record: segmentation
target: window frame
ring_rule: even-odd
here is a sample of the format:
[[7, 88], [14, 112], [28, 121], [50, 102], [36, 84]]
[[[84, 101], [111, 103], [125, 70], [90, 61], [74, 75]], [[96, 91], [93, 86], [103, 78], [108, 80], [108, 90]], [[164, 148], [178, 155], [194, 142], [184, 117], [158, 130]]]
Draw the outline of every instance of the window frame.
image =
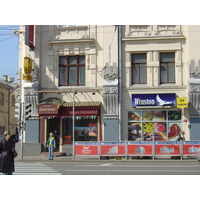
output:
[[[85, 82], [84, 84], [81, 84], [79, 78], [79, 73], [80, 75], [81, 71], [84, 71], [84, 76], [85, 74], [85, 70], [86, 69], [83, 70], [79, 70], [79, 67], [83, 67], [85, 68], [85, 61], [84, 63], [79, 63], [79, 57], [84, 56], [85, 59], [85, 55], [71, 55], [69, 56], [59, 56], [59, 86], [85, 86]], [[60, 68], [62, 68], [65, 67], [66, 77], [65, 75], [66, 84], [62, 84], [61, 81], [61, 75], [60, 77], [61, 73]], [[76, 79], [75, 84], [70, 84], [70, 71], [75, 71], [76, 77]], [[76, 63], [72, 64], [69, 64], [69, 60], [71, 57], [75, 57], [75, 59]], [[65, 64], [61, 64], [60, 62], [60, 58], [62, 57], [65, 57]], [[75, 67], [75, 70], [70, 70], [70, 67]]]
[[[175, 72], [175, 52], [161, 52], [160, 55], [160, 84], [176, 83]], [[173, 53], [174, 55], [174, 61], [168, 61], [162, 62], [161, 59], [161, 55], [164, 54], [171, 54]], [[164, 64], [166, 68], [166, 79], [165, 83], [164, 81], [162, 81], [161, 71], [162, 72], [161, 68], [163, 67], [162, 64]], [[169, 79], [171, 76], [169, 73], [169, 67], [172, 67], [168, 65], [172, 64], [173, 63], [173, 65], [174, 63], [173, 68], [174, 81], [170, 81]]]
[[[135, 54], [131, 54], [131, 81], [132, 85], [139, 84], [147, 84], [147, 54], [145, 53], [133, 53]], [[145, 83], [142, 83], [140, 78], [140, 74], [141, 68], [145, 68], [144, 67], [140, 67], [141, 64], [145, 64], [146, 68], [145, 66], [146, 70], [146, 74]], [[145, 55], [145, 60], [146, 58], [145, 62], [133, 62], [133, 55], [143, 55], [141, 54]], [[139, 73], [138, 82], [135, 81], [134, 83], [133, 70], [135, 68], [139, 69]], [[134, 67], [134, 65], [139, 65], [139, 67]]]

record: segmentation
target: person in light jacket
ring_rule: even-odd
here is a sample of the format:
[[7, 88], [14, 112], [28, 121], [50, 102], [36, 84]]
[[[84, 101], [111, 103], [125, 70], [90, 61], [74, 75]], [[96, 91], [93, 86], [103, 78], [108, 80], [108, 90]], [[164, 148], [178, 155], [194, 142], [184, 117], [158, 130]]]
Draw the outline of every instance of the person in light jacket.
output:
[[14, 163], [14, 158], [13, 151], [15, 148], [15, 143], [10, 137], [10, 133], [7, 131], [4, 132], [4, 137], [0, 142], [0, 172], [3, 172], [3, 175], [12, 175], [15, 170]]
[[47, 143], [49, 154], [49, 160], [53, 160], [54, 156], [54, 148], [56, 148], [56, 141], [53, 133], [51, 131], [50, 136], [47, 141]]

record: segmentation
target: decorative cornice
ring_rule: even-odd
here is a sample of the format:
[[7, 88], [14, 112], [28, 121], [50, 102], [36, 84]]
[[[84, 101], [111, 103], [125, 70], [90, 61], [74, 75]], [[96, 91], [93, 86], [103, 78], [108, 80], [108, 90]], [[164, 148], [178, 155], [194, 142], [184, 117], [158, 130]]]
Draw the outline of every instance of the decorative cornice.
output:
[[141, 41], [148, 40], [165, 40], [174, 39], [172, 40], [177, 39], [175, 40], [179, 39], [181, 40], [186, 38], [183, 36], [153, 36], [149, 37], [151, 36], [147, 36], [145, 37], [130, 37], [122, 38], [122, 41], [138, 41], [143, 40]]
[[85, 38], [87, 39], [82, 38], [80, 39], [67, 39], [53, 40], [49, 41], [50, 44], [57, 44], [72, 43], [91, 43], [95, 42], [95, 39], [91, 38]]

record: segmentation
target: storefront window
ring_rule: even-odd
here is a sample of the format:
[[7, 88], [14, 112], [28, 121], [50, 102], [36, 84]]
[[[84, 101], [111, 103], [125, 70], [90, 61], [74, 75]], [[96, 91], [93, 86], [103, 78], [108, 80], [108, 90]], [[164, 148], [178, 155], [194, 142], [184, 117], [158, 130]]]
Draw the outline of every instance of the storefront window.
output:
[[178, 137], [178, 134], [182, 132], [181, 113], [181, 111], [179, 110], [168, 111], [164, 110], [158, 111], [144, 110], [146, 111], [128, 111], [128, 140], [141, 141], [150, 141], [154, 139], [156, 141], [176, 141]]
[[[89, 117], [83, 116], [85, 117], [75, 117], [75, 124], [74, 128], [75, 136], [75, 141], [97, 141], [98, 139], [98, 117], [94, 116], [87, 116]], [[72, 132], [73, 130], [72, 123], [73, 125], [72, 118], [66, 118], [64, 119], [63, 120], [63, 132], [64, 140], [67, 139], [68, 139], [69, 135], [72, 139]]]

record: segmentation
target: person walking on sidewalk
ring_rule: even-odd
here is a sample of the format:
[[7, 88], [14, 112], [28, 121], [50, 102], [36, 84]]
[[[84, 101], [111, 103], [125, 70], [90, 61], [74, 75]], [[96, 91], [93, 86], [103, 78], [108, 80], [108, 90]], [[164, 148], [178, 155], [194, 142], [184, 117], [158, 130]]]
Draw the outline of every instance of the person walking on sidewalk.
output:
[[14, 163], [14, 156], [13, 152], [15, 148], [15, 143], [10, 137], [10, 133], [7, 131], [4, 132], [4, 137], [0, 142], [0, 172], [3, 172], [3, 175], [12, 175], [15, 170]]
[[50, 136], [47, 141], [47, 143], [49, 154], [49, 160], [53, 160], [54, 156], [54, 148], [56, 148], [56, 143], [55, 138], [53, 133], [51, 131]]

